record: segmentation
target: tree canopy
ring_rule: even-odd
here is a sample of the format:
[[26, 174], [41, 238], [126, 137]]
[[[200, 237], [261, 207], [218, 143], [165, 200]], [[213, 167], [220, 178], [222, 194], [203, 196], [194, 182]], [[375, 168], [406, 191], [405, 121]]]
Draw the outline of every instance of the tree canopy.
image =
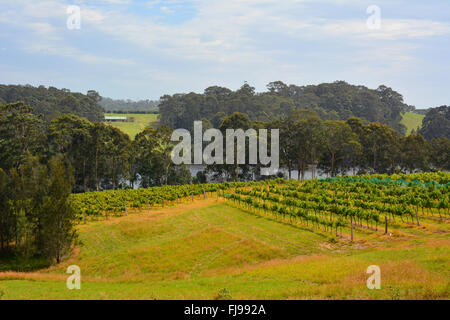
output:
[[225, 116], [238, 112], [247, 114], [251, 121], [269, 121], [286, 119], [292, 110], [312, 110], [323, 120], [346, 120], [352, 116], [358, 117], [366, 121], [386, 124], [401, 134], [405, 134], [405, 128], [400, 122], [402, 118], [402, 113], [415, 108], [404, 103], [402, 95], [390, 88], [383, 85], [374, 90], [363, 86], [355, 86], [342, 81], [305, 86], [287, 85], [280, 81], [267, 84], [268, 92], [256, 93], [254, 88], [246, 83], [236, 91], [216, 86], [206, 88], [203, 94], [191, 93], [185, 94], [163, 95], [159, 106], [161, 123], [174, 128], [181, 128], [192, 129], [193, 121], [204, 118], [211, 122], [214, 127], [218, 127]]
[[427, 140], [431, 140], [435, 138], [445, 137], [450, 139], [450, 106], [444, 106], [446, 105], [435, 108], [430, 108], [427, 113], [422, 123], [422, 127], [419, 131]]
[[87, 119], [91, 121], [102, 121], [104, 117], [102, 108], [98, 103], [100, 96], [95, 90], [89, 90], [86, 95], [81, 93], [71, 92], [67, 89], [59, 89], [52, 87], [47, 88], [44, 86], [34, 87], [30, 85], [0, 85], [0, 104], [6, 104], [18, 102], [22, 102], [26, 105], [33, 107], [33, 113], [38, 114], [42, 114], [47, 121], [49, 121], [63, 114], [73, 114]]
[[117, 100], [105, 97], [103, 97], [99, 102], [100, 106], [102, 106], [105, 111], [110, 112], [154, 112], [158, 111], [159, 101], [149, 100], [141, 100], [137, 101], [129, 100], [125, 100], [121, 99]]

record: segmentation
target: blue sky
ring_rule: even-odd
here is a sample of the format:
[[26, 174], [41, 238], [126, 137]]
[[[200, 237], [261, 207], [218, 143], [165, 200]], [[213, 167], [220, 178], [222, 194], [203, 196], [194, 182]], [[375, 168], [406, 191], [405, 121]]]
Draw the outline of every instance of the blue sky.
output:
[[[54, 86], [84, 92], [93, 88], [104, 96], [115, 98], [156, 99], [165, 93], [200, 92], [212, 84], [237, 89], [246, 81], [263, 92], [267, 83], [277, 80], [290, 84], [306, 85], [341, 80], [374, 88], [382, 84], [389, 86], [403, 94], [406, 102], [420, 108], [450, 104], [450, 0], [415, 1], [313, 0], [125, 0], [68, 1], [64, 0], [0, 0], [0, 83]], [[67, 8], [71, 4], [81, 8], [81, 29], [69, 30], [66, 23], [68, 18]], [[366, 22], [370, 15], [366, 10], [372, 4], [381, 9], [381, 29], [369, 29]]]

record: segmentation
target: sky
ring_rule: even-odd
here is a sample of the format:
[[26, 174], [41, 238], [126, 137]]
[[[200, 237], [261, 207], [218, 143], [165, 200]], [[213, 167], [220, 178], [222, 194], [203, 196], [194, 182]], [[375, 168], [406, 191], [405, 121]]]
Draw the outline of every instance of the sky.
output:
[[[212, 85], [222, 86], [235, 90], [247, 82], [259, 92], [265, 91], [269, 82], [280, 80], [288, 84], [305, 85], [344, 80], [350, 83], [375, 88], [382, 84], [391, 87], [402, 94], [406, 103], [422, 108], [450, 105], [450, 0], [369, 0], [174, 0], [72, 0], [0, 0], [0, 84], [25, 84], [51, 86], [85, 93], [91, 89], [96, 90], [103, 96], [118, 99], [156, 99], [165, 94], [200, 92]], [[79, 9], [79, 17], [75, 9], [67, 10], [71, 5]]]

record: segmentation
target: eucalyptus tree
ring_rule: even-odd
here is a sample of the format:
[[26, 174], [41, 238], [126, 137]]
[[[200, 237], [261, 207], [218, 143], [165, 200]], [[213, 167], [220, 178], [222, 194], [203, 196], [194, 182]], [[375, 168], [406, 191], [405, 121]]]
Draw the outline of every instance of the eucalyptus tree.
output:
[[62, 154], [66, 160], [75, 168], [75, 178], [76, 190], [85, 191], [89, 190], [88, 184], [92, 177], [95, 177], [96, 161], [95, 157], [96, 153], [91, 151], [96, 148], [91, 134], [94, 124], [86, 119], [72, 114], [67, 114], [59, 117], [51, 121], [49, 128], [48, 138], [50, 147], [51, 154]]
[[363, 153], [365, 155], [368, 166], [370, 168], [375, 172], [384, 173], [389, 172], [393, 172], [400, 162], [400, 148], [401, 136], [386, 125], [378, 123], [370, 123], [365, 126], [365, 131], [362, 137]]
[[[305, 172], [309, 164], [320, 161], [324, 141], [323, 122], [317, 115], [315, 112], [307, 110], [297, 110], [292, 112], [289, 118], [294, 122], [294, 133], [297, 167], [299, 174], [298, 180], [304, 180]], [[315, 169], [315, 164], [313, 167], [313, 172]]]
[[126, 186], [126, 183], [129, 179], [129, 172], [131, 145], [131, 141], [128, 135], [124, 133], [120, 130], [110, 126], [106, 126], [106, 136], [103, 156], [108, 169], [105, 173], [112, 188], [113, 189]]
[[19, 168], [12, 168], [7, 175], [1, 168], [0, 171], [0, 251], [8, 250], [25, 258], [36, 256], [44, 257], [50, 263], [59, 263], [70, 251], [76, 236], [74, 226], [76, 222], [75, 210], [72, 204], [71, 195], [73, 188], [73, 169], [59, 156], [52, 157], [47, 164], [40, 163], [39, 158], [28, 155]]
[[[250, 170], [247, 160], [245, 164], [238, 164], [237, 158], [238, 152], [238, 147], [233, 140], [234, 155], [234, 159], [233, 164], [218, 164], [208, 165], [207, 170], [209, 172], [213, 172], [216, 177], [221, 177], [225, 176], [226, 179], [230, 179], [234, 181], [239, 181], [240, 178], [245, 178]], [[239, 112], [236, 112], [231, 115], [225, 118], [222, 122], [219, 129], [225, 137], [227, 129], [241, 129], [245, 131], [251, 128], [252, 124], [250, 120], [247, 115]], [[248, 92], [246, 93], [249, 95], [252, 93], [251, 89], [247, 88]], [[226, 149], [224, 145], [224, 157], [226, 157]], [[247, 152], [246, 157], [247, 159], [248, 154]]]
[[24, 163], [28, 153], [33, 154], [44, 153], [46, 141], [44, 120], [33, 113], [33, 108], [21, 102], [3, 105], [0, 104], [0, 167], [7, 171], [13, 168], [17, 168]]
[[426, 170], [428, 166], [428, 160], [430, 152], [429, 147], [426, 141], [422, 135], [413, 133], [402, 139], [401, 151], [402, 153], [401, 160], [402, 158], [401, 164], [402, 168], [406, 169], [411, 173], [417, 170]]
[[350, 126], [345, 121], [334, 121], [330, 120], [324, 122], [325, 142], [326, 152], [324, 153], [328, 156], [330, 168], [329, 169], [331, 176], [335, 176], [337, 172], [337, 165], [341, 165], [341, 171], [345, 171], [345, 160], [350, 158], [353, 153], [358, 151], [361, 147], [356, 134], [352, 131]]
[[450, 171], [450, 139], [445, 137], [436, 138], [431, 141], [429, 145], [430, 155], [429, 159], [431, 166], [439, 170], [444, 171]]

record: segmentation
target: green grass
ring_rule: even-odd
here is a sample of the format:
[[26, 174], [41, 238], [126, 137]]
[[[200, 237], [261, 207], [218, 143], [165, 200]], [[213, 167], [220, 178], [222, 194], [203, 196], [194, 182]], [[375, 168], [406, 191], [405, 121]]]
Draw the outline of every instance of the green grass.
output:
[[42, 257], [37, 256], [35, 257], [29, 257], [17, 256], [11, 253], [10, 253], [0, 255], [0, 272], [9, 271], [13, 270], [20, 272], [30, 272], [49, 267], [50, 264], [48, 260]]
[[417, 131], [418, 128], [421, 128], [422, 124], [422, 120], [423, 120], [425, 116], [424, 115], [408, 112], [407, 112], [403, 114], [403, 118], [401, 122], [400, 123], [406, 126], [407, 130], [406, 134], [408, 135], [413, 129]]
[[[119, 129], [130, 136], [132, 140], [140, 132], [148, 126], [156, 126], [158, 123], [157, 114], [119, 114], [107, 113], [104, 115], [115, 116], [124, 116], [131, 117], [135, 118], [135, 122], [117, 122], [109, 123], [113, 126]], [[407, 127], [407, 131], [406, 134], [408, 134], [413, 130], [421, 127], [424, 116], [416, 113], [406, 112], [403, 116], [401, 123]]]
[[[236, 208], [227, 203], [209, 199], [163, 209], [154, 209], [126, 216], [79, 226], [80, 244], [70, 259], [59, 265], [32, 273], [0, 273], [0, 299], [215, 299], [222, 289], [228, 289], [232, 299], [423, 299], [450, 298], [450, 260], [448, 223], [440, 223], [433, 220], [422, 222], [422, 227], [403, 228], [395, 231], [399, 236], [392, 238], [380, 235], [375, 238], [358, 233], [356, 242], [352, 245], [347, 241], [329, 242], [329, 235], [322, 235], [267, 217], [262, 217]], [[366, 269], [371, 264], [379, 265], [382, 273], [382, 290], [368, 290], [366, 286]], [[67, 290], [65, 269], [70, 265], [78, 265], [81, 269], [82, 281], [81, 290]]]
[[131, 139], [134, 139], [136, 135], [142, 131], [148, 126], [156, 126], [158, 123], [158, 114], [121, 114], [105, 113], [105, 116], [125, 116], [129, 118], [131, 117], [135, 119], [135, 122], [112, 122], [108, 124], [119, 129], [130, 136]]

